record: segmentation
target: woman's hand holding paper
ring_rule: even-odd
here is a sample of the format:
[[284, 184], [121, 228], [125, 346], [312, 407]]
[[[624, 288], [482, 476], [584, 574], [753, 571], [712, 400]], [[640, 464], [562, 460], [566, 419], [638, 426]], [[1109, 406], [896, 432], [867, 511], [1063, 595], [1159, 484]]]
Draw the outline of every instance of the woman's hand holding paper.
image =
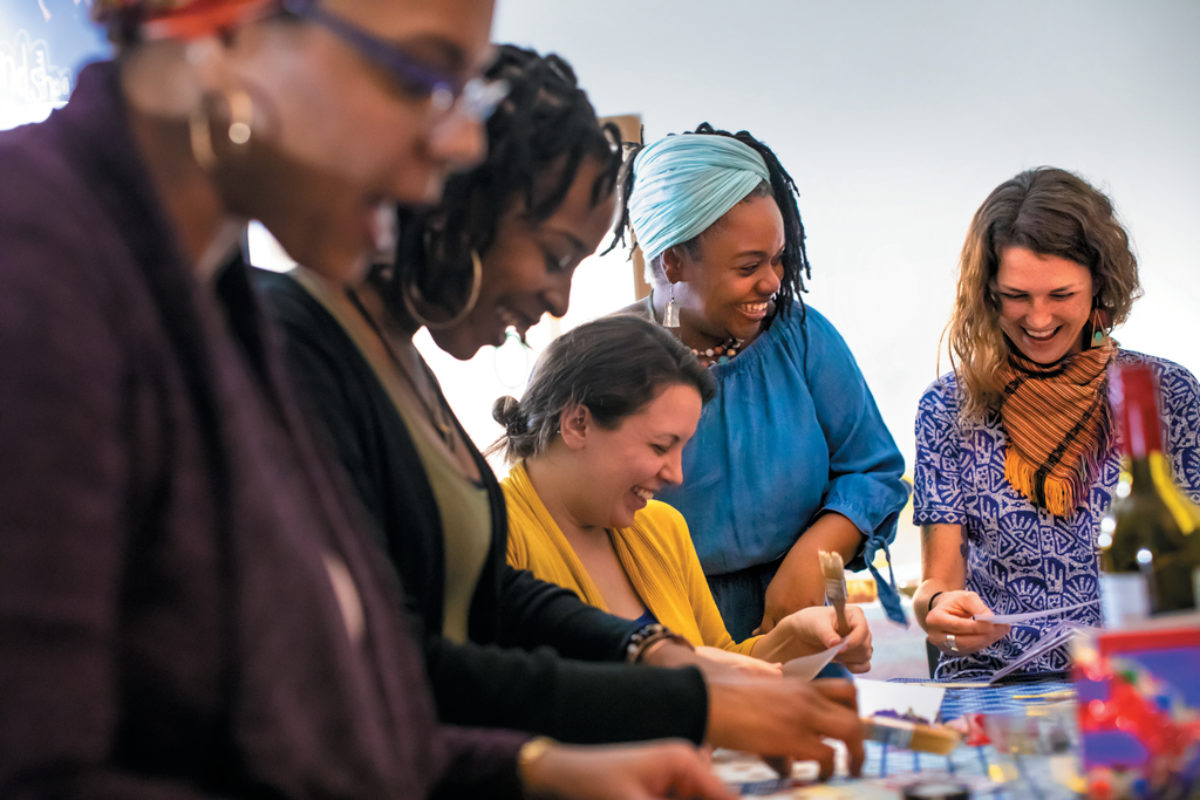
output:
[[1007, 635], [1012, 626], [972, 618], [992, 613], [975, 592], [963, 590], [941, 592], [934, 606], [925, 617], [925, 628], [930, 642], [946, 652], [962, 654], [974, 653], [992, 644]]

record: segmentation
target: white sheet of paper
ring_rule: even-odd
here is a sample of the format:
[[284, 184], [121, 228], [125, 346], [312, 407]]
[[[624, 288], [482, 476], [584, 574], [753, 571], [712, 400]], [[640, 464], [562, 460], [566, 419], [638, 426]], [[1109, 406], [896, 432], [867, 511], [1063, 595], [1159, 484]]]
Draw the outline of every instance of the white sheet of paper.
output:
[[793, 659], [783, 664], [782, 669], [783, 675], [790, 677], [799, 677], [804, 680], [811, 680], [827, 665], [844, 646], [844, 641], [821, 652]]
[[930, 721], [936, 721], [946, 689], [922, 684], [905, 683], [868, 679], [855, 679], [854, 683], [858, 692], [858, 707], [860, 716], [870, 716], [880, 711], [894, 711], [902, 715], [911, 709], [914, 713]]
[[1044, 653], [1067, 643], [1077, 636], [1096, 629], [1084, 626], [1072, 620], [1064, 620], [1043, 633], [1037, 643], [1027, 650], [1018, 658], [995, 672], [988, 682], [993, 683], [1014, 672]]
[[976, 620], [989, 621], [996, 624], [1008, 624], [1019, 623], [1047, 617], [1061, 615], [1068, 612], [1094, 605], [1098, 601], [1086, 601], [1064, 607], [1032, 612], [1004, 615], [982, 614], [972, 617]]

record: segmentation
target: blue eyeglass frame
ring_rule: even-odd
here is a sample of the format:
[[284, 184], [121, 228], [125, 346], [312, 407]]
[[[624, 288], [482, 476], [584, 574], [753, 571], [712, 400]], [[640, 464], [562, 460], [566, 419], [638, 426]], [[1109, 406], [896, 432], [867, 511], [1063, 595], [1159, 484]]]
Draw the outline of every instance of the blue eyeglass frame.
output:
[[396, 43], [385, 41], [355, 24], [325, 10], [319, 6], [317, 0], [281, 0], [281, 7], [287, 14], [319, 24], [340, 37], [389, 73], [405, 90], [422, 99], [430, 97], [443, 98], [439, 105], [448, 106], [462, 95], [469, 82], [420, 62]]

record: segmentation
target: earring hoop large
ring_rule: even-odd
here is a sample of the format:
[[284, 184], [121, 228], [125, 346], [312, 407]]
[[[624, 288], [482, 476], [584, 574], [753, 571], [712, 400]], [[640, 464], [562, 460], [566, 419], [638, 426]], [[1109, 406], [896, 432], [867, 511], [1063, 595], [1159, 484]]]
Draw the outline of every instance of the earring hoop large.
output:
[[416, 302], [430, 304], [422, 297], [415, 281], [403, 287], [400, 293], [407, 313], [417, 323], [431, 330], [440, 330], [453, 327], [461, 323], [474, 309], [478, 301], [482, 284], [482, 267], [481, 258], [476, 250], [470, 252], [473, 272], [471, 290], [463, 307], [448, 320], [437, 321], [429, 320], [416, 309]]

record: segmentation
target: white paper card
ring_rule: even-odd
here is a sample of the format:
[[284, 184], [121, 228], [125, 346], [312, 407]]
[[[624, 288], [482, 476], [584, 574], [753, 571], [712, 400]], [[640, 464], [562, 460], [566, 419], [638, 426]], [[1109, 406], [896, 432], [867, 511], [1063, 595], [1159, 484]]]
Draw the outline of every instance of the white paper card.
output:
[[1044, 653], [1070, 642], [1074, 638], [1081, 634], [1095, 629], [1085, 626], [1072, 620], [1064, 620], [1043, 633], [1041, 637], [1036, 644], [1027, 650], [1019, 657], [994, 673], [989, 682], [993, 683], [1014, 672], [1032, 661]]
[[812, 680], [835, 656], [845, 645], [844, 641], [823, 651], [791, 660], [783, 664], [782, 671], [784, 676], [793, 677], [798, 677], [804, 680]]
[[900, 714], [910, 711], [931, 722], [936, 721], [946, 689], [923, 684], [905, 683], [868, 679], [855, 679], [854, 683], [858, 692], [858, 705], [860, 717], [870, 716], [880, 711], [893, 711]]
[[1096, 605], [1096, 601], [1086, 601], [1072, 605], [1039, 611], [1005, 615], [995, 615], [990, 613], [975, 615], [971, 619], [991, 622], [997, 624], [1009, 624], [1020, 623], [1052, 616], [1060, 615], [1086, 607]]

